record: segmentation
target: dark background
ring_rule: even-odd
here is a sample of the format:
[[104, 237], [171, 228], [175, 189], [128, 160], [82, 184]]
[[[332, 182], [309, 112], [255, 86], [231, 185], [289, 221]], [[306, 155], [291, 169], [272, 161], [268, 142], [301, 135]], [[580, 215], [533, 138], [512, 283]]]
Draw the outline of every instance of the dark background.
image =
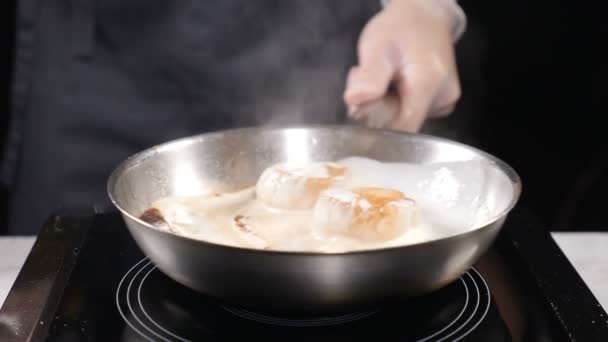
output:
[[[15, 37], [15, 20], [16, 0], [2, 1], [2, 21], [5, 25], [0, 31], [1, 36], [0, 41], [3, 45], [1, 50], [3, 52], [0, 60], [1, 68], [0, 104], [0, 140], [0, 157], [2, 156], [9, 118], [10, 108], [10, 85], [12, 74], [12, 68]], [[8, 194], [7, 190], [0, 185], [0, 235], [7, 229], [6, 225], [7, 199]]]
[[[535, 213], [552, 230], [608, 230], [608, 222], [605, 196], [608, 191], [608, 158], [604, 119], [608, 94], [608, 53], [605, 46], [608, 41], [607, 13], [600, 2], [577, 3], [562, 1], [460, 1], [468, 16], [469, 29], [458, 45], [458, 60], [461, 66], [463, 97], [455, 113], [445, 121], [455, 132], [454, 137], [490, 152], [512, 165], [522, 177], [524, 191], [520, 204]], [[8, 119], [14, 38], [15, 0], [2, 2], [5, 28], [2, 32], [2, 72], [0, 137], [4, 140]], [[0, 234], [4, 226], [6, 209], [6, 188], [0, 191]]]
[[480, 147], [503, 158], [519, 172], [525, 185], [521, 204], [536, 212], [552, 230], [608, 230], [608, 219], [605, 213], [607, 202], [605, 198], [608, 191], [608, 159], [605, 128], [608, 70], [608, 53], [605, 46], [608, 41], [608, 25], [605, 6], [598, 2], [584, 4], [567, 1], [463, 1], [464, 5], [474, 23], [479, 25], [486, 38], [488, 52], [481, 61], [485, 94], [479, 117], [472, 121], [472, 133]]

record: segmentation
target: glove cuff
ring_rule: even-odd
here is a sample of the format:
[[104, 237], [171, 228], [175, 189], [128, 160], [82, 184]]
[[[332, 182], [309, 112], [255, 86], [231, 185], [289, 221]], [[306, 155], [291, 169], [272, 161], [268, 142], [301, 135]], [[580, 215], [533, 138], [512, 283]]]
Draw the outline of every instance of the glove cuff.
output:
[[[421, 0], [424, 1], [435, 1], [446, 10], [452, 19], [452, 27], [451, 32], [454, 43], [461, 38], [465, 31], [467, 26], [467, 18], [462, 8], [458, 3], [457, 0]], [[380, 0], [382, 7], [384, 7], [392, 0]]]

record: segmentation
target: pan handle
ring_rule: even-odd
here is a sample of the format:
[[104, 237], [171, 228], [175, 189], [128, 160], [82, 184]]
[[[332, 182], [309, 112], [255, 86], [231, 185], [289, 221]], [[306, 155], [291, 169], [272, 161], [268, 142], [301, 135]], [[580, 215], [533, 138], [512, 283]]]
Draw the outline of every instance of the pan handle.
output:
[[373, 128], [384, 128], [397, 118], [400, 112], [401, 103], [395, 87], [391, 86], [383, 97], [369, 102], [356, 109], [353, 115], [347, 115], [347, 120], [349, 124], [358, 125], [364, 125]]

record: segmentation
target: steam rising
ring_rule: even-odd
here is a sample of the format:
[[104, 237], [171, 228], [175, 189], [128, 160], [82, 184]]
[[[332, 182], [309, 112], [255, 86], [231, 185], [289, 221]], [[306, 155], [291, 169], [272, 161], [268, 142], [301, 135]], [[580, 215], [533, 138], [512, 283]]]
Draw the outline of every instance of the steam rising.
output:
[[[381, 9], [380, 0], [262, 0], [182, 1], [174, 2], [163, 11], [152, 10], [149, 1], [131, 0], [126, 10], [122, 1], [110, 0], [99, 3], [97, 19], [102, 44], [109, 54], [110, 63], [118, 65], [128, 81], [136, 91], [138, 102], [151, 105], [140, 110], [146, 118], [153, 109], [167, 122], [161, 135], [150, 144], [204, 131], [242, 126], [308, 123], [331, 123], [344, 119], [346, 110], [342, 97], [348, 70], [356, 61], [356, 48], [359, 35], [367, 21]], [[151, 20], [141, 21], [142, 13]]]
[[239, 94], [242, 105], [237, 111], [241, 117], [235, 121], [258, 125], [275, 125], [309, 123], [332, 123], [344, 119], [345, 111], [342, 95], [348, 70], [356, 61], [356, 48], [358, 36], [365, 23], [378, 9], [378, 4], [364, 6], [358, 1], [339, 2], [338, 1], [298, 1], [280, 2], [272, 18], [272, 23], [265, 22], [269, 27], [262, 39], [250, 48], [227, 61], [233, 82], [239, 82], [235, 86], [235, 94]]

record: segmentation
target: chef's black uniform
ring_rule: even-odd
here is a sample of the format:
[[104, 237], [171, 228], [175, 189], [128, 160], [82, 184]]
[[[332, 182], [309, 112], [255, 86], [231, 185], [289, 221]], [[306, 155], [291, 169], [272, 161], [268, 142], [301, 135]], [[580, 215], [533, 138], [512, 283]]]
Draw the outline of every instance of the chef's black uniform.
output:
[[359, 0], [339, 1], [315, 0], [179, 0], [20, 0], [10, 136], [2, 167], [2, 180], [11, 192], [9, 234], [35, 234], [47, 216], [58, 209], [77, 210], [108, 202], [105, 187], [110, 171], [124, 158], [152, 145], [172, 139], [220, 129], [269, 123], [330, 123], [342, 120], [344, 113], [342, 94], [348, 68], [356, 62], [356, 44], [360, 31], [368, 19], [380, 9], [380, 1]]

